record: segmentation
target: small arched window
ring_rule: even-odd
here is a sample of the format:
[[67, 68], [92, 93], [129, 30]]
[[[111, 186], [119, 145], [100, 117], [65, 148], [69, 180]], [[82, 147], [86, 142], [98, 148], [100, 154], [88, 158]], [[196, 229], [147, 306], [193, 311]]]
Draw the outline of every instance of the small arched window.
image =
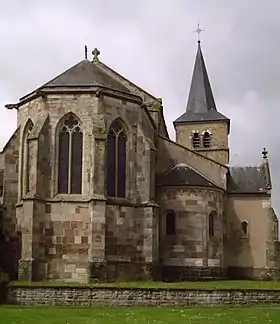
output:
[[192, 142], [193, 148], [199, 148], [201, 144], [201, 142], [200, 137], [198, 132], [195, 132], [192, 137]]
[[123, 126], [119, 121], [116, 121], [111, 124], [108, 135], [107, 142], [107, 195], [110, 197], [121, 198], [125, 198], [126, 169], [126, 143], [127, 139], [125, 130]]
[[246, 221], [242, 221], [241, 224], [241, 232], [243, 236], [248, 236], [248, 222]]
[[210, 148], [211, 144], [211, 138], [209, 132], [205, 132], [203, 135], [203, 147], [206, 148]]
[[61, 125], [59, 130], [58, 163], [58, 193], [71, 194], [80, 194], [82, 191], [82, 165], [83, 143], [83, 134], [81, 130], [80, 122], [77, 117], [70, 113], [63, 121]]
[[217, 212], [213, 211], [209, 214], [208, 225], [208, 233], [210, 238], [215, 236], [215, 227], [216, 220], [217, 216], [216, 218], [216, 213]]
[[166, 235], [175, 235], [176, 233], [176, 215], [174, 211], [171, 210], [167, 212], [166, 217]]

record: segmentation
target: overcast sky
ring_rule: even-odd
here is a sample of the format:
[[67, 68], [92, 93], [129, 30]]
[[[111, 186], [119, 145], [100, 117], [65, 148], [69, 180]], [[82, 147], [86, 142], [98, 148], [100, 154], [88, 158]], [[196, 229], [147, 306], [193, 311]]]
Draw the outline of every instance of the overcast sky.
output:
[[201, 34], [203, 52], [218, 110], [231, 119], [231, 134], [230, 138], [231, 164], [246, 165], [257, 165], [261, 163], [261, 152], [263, 147], [268, 148], [274, 187], [273, 197], [274, 205], [280, 214], [280, 169], [276, 166], [280, 159], [279, 145], [280, 139], [278, 134], [280, 117], [280, 37], [279, 0], [236, 0], [232, 1], [218, 0], [73, 0], [50, 1], [46, 0], [20, 0], [6, 1], [2, 0], [1, 4], [0, 17], [0, 37], [1, 41], [0, 64], [0, 114], [1, 123], [0, 150], [16, 128], [16, 111], [6, 111], [4, 104], [17, 102], [19, 98], [83, 59], [85, 43], [91, 49], [97, 47], [102, 52], [99, 59], [156, 96], [163, 98], [165, 115], [170, 134], [174, 139], [173, 122], [185, 109], [197, 46], [197, 35], [192, 31], [196, 29], [198, 20], [201, 28], [206, 30]]

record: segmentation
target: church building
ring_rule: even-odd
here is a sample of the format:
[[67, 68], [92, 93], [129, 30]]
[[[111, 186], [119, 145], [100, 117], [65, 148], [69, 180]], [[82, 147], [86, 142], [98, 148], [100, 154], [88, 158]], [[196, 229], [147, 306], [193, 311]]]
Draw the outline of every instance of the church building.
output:
[[6, 109], [17, 109], [17, 128], [0, 154], [0, 267], [14, 280], [35, 281], [50, 280], [86, 282], [91, 280], [98, 281], [160, 280], [169, 281], [235, 278], [271, 279], [279, 276], [278, 220], [271, 205], [272, 184], [267, 151], [263, 151], [258, 166], [230, 167], [228, 137], [233, 124], [216, 105], [199, 40], [187, 105], [174, 122], [176, 141], [170, 139], [164, 117], [162, 100], [133, 83], [101, 61], [99, 51], [95, 49], [91, 60], [86, 58], [32, 92], [23, 96], [17, 103], [7, 104]]

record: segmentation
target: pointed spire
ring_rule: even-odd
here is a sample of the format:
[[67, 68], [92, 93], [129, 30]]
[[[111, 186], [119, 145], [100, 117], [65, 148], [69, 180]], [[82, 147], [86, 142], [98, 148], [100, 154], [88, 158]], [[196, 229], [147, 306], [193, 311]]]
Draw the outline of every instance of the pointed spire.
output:
[[196, 58], [193, 73], [189, 95], [187, 104], [186, 111], [190, 111], [196, 113], [206, 113], [212, 109], [216, 110], [216, 107], [213, 95], [206, 68], [202, 52], [201, 47], [200, 41], [198, 39], [198, 46]]
[[198, 39], [198, 45], [190, 89], [185, 113], [173, 122], [174, 124], [179, 123], [189, 122], [210, 121], [226, 120], [229, 124], [229, 119], [223, 115], [219, 112], [217, 110], [214, 98], [209, 79], [201, 48], [201, 43]]

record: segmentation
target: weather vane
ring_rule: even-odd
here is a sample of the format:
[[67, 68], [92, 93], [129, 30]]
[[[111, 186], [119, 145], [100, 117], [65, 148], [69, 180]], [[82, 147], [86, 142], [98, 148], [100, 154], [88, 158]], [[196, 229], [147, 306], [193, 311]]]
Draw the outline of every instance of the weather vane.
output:
[[200, 25], [198, 21], [198, 26], [196, 30], [193, 32], [196, 32], [198, 36], [198, 42], [200, 42], [200, 33], [204, 31], [204, 29], [202, 29], [201, 30]]

